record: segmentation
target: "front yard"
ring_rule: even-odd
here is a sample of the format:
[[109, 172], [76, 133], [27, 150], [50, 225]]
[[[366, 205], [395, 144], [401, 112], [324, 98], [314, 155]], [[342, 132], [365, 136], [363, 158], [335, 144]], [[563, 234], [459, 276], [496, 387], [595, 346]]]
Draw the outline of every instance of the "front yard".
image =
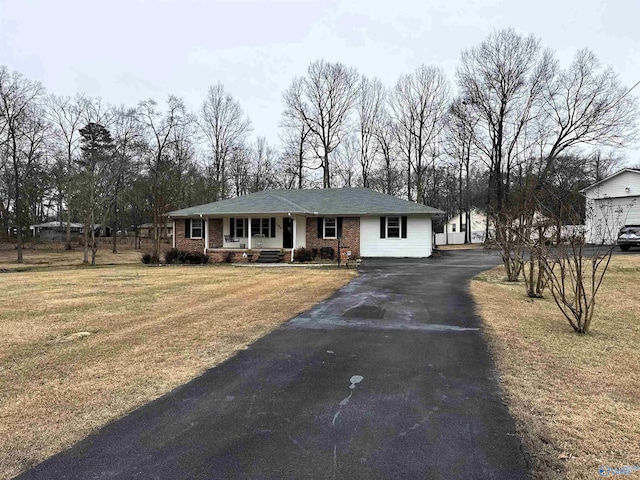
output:
[[[524, 285], [504, 282], [504, 270], [500, 267], [478, 276], [470, 285], [485, 325], [485, 331], [492, 349], [510, 410], [516, 419], [519, 434], [533, 458], [535, 479], [583, 479], [599, 477], [601, 467], [640, 467], [640, 294], [640, 255], [614, 256], [599, 296], [590, 334], [582, 336], [575, 334], [556, 306], [549, 291], [543, 300], [526, 299]], [[632, 478], [640, 477], [640, 469], [632, 473]]]
[[[351, 270], [289, 268], [281, 269], [248, 269], [225, 266], [184, 267], [146, 267], [138, 264], [90, 268], [64, 267], [36, 271], [0, 273], [0, 445], [0, 478], [10, 477], [67, 447], [99, 427], [185, 382], [224, 360], [295, 315], [307, 309], [350, 281], [356, 274]], [[127, 253], [118, 258], [138, 262], [139, 254]], [[44, 256], [42, 262], [52, 264], [51, 258]], [[0, 259], [10, 269], [12, 263]]]

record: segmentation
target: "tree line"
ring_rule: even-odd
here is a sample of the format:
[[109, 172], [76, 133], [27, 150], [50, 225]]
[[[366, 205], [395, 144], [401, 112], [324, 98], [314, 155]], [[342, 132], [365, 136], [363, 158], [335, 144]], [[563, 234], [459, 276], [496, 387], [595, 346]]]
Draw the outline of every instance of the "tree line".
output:
[[[495, 216], [534, 194], [541, 208], [561, 215], [565, 204], [581, 205], [577, 190], [609, 174], [619, 160], [616, 152], [632, 143], [637, 136], [638, 102], [612, 68], [604, 66], [592, 51], [579, 49], [570, 65], [562, 67], [552, 51], [543, 47], [539, 39], [507, 29], [495, 31], [479, 44], [462, 52], [453, 83], [438, 66], [421, 65], [389, 86], [340, 63], [321, 60], [312, 62], [304, 75], [294, 78], [283, 94], [279, 141], [270, 143], [263, 137], [252, 138], [252, 123], [237, 100], [219, 83], [210, 87], [198, 111], [189, 111], [181, 99], [171, 95], [164, 103], [149, 99], [132, 106], [112, 105], [80, 93], [71, 98], [47, 93], [42, 85], [0, 65], [0, 220], [4, 232], [16, 235], [19, 262], [22, 258], [22, 243], [29, 225], [49, 220], [67, 221], [67, 244], [70, 248], [70, 222], [109, 224], [117, 232], [148, 222], [155, 224], [156, 251], [167, 211], [271, 188], [297, 189], [363, 186], [445, 210], [448, 218], [469, 212], [472, 204]], [[465, 220], [467, 237], [471, 221]]]

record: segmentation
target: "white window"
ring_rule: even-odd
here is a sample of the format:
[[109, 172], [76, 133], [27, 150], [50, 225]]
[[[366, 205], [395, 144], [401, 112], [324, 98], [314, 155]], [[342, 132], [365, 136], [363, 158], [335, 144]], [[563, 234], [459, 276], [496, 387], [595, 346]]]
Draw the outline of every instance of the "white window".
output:
[[337, 234], [336, 217], [324, 217], [324, 227], [323, 238], [328, 239], [333, 239], [337, 238]]
[[[253, 218], [251, 222], [251, 236], [262, 235], [266, 238], [272, 237], [271, 227], [272, 223], [270, 218]], [[274, 238], [276, 233], [273, 233]]]
[[203, 220], [201, 219], [193, 219], [191, 222], [191, 233], [190, 237], [193, 238], [203, 238]]
[[456, 230], [456, 225], [454, 222], [451, 226], [452, 228], [452, 232], [454, 232], [455, 234]]
[[259, 235], [261, 232], [261, 219], [257, 218], [253, 218], [251, 222], [251, 236]]
[[396, 216], [387, 217], [387, 238], [401, 238], [401, 226], [400, 217]]
[[246, 221], [248, 219], [240, 218], [235, 218], [235, 229], [233, 224], [232, 226], [232, 235], [239, 238], [247, 236], [246, 235], [245, 229]]

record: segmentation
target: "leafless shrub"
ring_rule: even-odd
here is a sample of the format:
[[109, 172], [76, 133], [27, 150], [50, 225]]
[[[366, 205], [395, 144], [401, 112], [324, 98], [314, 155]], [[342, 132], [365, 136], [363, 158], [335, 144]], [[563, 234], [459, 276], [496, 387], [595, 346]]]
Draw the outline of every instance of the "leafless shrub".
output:
[[[563, 240], [549, 254], [540, 257], [543, 266], [548, 278], [550, 290], [557, 305], [576, 333], [584, 334], [588, 333], [594, 314], [596, 303], [596, 298], [608, 268], [615, 245], [607, 245], [599, 241], [596, 246], [586, 247], [584, 240], [587, 232], [583, 229], [573, 228], [563, 234]], [[610, 238], [610, 230], [620, 223], [622, 212], [609, 208], [608, 212], [600, 217], [604, 225], [599, 226], [601, 231], [606, 231]], [[593, 214], [588, 211], [587, 215]], [[578, 224], [576, 219], [573, 223]]]

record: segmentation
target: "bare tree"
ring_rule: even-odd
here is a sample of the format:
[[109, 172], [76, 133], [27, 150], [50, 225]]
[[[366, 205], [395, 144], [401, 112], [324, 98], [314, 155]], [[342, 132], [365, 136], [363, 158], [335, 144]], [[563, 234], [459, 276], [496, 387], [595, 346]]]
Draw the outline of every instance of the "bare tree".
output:
[[233, 182], [234, 196], [240, 196], [245, 195], [249, 193], [250, 175], [249, 171], [250, 159], [251, 154], [247, 145], [241, 144], [243, 145], [236, 145], [231, 151], [229, 155], [229, 175]]
[[[471, 149], [473, 144], [474, 132], [478, 119], [473, 117], [464, 99], [458, 98], [452, 102], [446, 119], [446, 126], [444, 138], [445, 149], [456, 164], [458, 171], [458, 201], [460, 224], [465, 226], [464, 244], [471, 242], [471, 194], [470, 189]], [[463, 189], [463, 171], [465, 180]]]
[[227, 194], [227, 180], [226, 173], [227, 161], [232, 150], [243, 143], [246, 137], [252, 129], [250, 120], [244, 114], [240, 105], [224, 88], [222, 84], [218, 84], [209, 88], [206, 98], [202, 106], [199, 121], [200, 128], [208, 142], [212, 159], [212, 173], [214, 178], [215, 200], [226, 198]]
[[370, 177], [376, 155], [380, 147], [380, 143], [376, 139], [376, 132], [379, 131], [380, 125], [383, 120], [384, 110], [386, 99], [386, 91], [381, 81], [377, 77], [370, 81], [366, 76], [362, 75], [360, 80], [359, 93], [356, 106], [359, 131], [360, 153], [359, 159], [361, 169], [362, 185], [367, 188], [370, 187]]
[[352, 187], [360, 185], [362, 179], [358, 177], [357, 170], [358, 160], [360, 157], [361, 151], [359, 139], [354, 133], [344, 139], [340, 146], [336, 149], [335, 172], [336, 176], [340, 179], [340, 187]]
[[280, 175], [284, 188], [290, 189], [293, 188], [301, 189], [307, 186], [307, 161], [308, 151], [310, 147], [308, 142], [310, 131], [307, 125], [302, 122], [288, 121], [290, 122], [283, 122], [284, 131], [281, 137], [282, 151], [280, 162], [281, 171]]
[[381, 160], [372, 181], [374, 188], [389, 195], [398, 195], [402, 189], [402, 174], [398, 160], [398, 147], [397, 143], [398, 137], [396, 130], [397, 127], [389, 113], [384, 109], [380, 116], [380, 119], [375, 126], [373, 133], [378, 146], [378, 150]]
[[420, 203], [424, 203], [426, 198], [426, 184], [428, 169], [434, 166], [434, 162], [438, 152], [438, 138], [443, 127], [443, 123], [449, 103], [450, 90], [448, 82], [443, 71], [436, 67], [428, 67], [423, 65], [411, 74], [401, 76], [394, 88], [391, 103], [395, 119], [398, 125], [399, 144], [407, 165], [407, 175], [408, 199], [412, 199], [411, 188], [412, 182], [415, 186], [416, 192], [416, 200]]
[[[584, 334], [588, 333], [593, 319], [596, 305], [596, 298], [609, 266], [615, 245], [599, 245], [592, 247], [587, 247], [584, 242], [587, 232], [580, 227], [567, 232], [563, 235], [564, 239], [554, 251], [541, 257], [542, 263], [548, 278], [549, 285], [554, 299], [558, 307], [576, 333]], [[620, 223], [624, 224], [625, 219], [621, 219], [622, 211], [614, 209], [612, 205], [602, 204], [600, 215], [604, 223], [599, 227], [609, 231], [604, 234], [610, 234]], [[594, 212], [588, 212], [589, 216]]]
[[114, 140], [114, 145], [112, 159], [112, 167], [109, 172], [110, 180], [110, 205], [113, 237], [112, 242], [112, 252], [117, 254], [117, 232], [119, 228], [124, 229], [121, 223], [121, 209], [123, 202], [123, 191], [131, 186], [136, 168], [136, 164], [141, 151], [140, 132], [136, 109], [122, 106], [113, 109], [113, 119], [112, 128]]
[[146, 150], [145, 159], [148, 172], [152, 217], [154, 227], [153, 248], [152, 255], [155, 259], [159, 258], [161, 231], [166, 223], [166, 213], [170, 207], [171, 185], [171, 174], [174, 169], [173, 158], [170, 150], [172, 145], [177, 141], [176, 134], [184, 124], [192, 120], [187, 114], [182, 100], [170, 95], [167, 102], [167, 110], [163, 113], [158, 110], [157, 104], [153, 99], [139, 103], [139, 118], [141, 130], [146, 144]]
[[44, 216], [43, 196], [47, 195], [50, 187], [48, 179], [48, 149], [51, 136], [51, 125], [46, 119], [40, 102], [34, 102], [28, 110], [22, 129], [22, 136], [19, 147], [23, 165], [22, 191], [24, 200], [23, 205], [23, 211], [28, 211], [33, 223], [38, 223]]
[[309, 64], [306, 77], [295, 78], [291, 86], [284, 95], [285, 110], [284, 114], [285, 118], [297, 121], [307, 126], [312, 138], [310, 143], [316, 156], [320, 161], [319, 167], [323, 170], [323, 188], [330, 188], [332, 181], [330, 157], [332, 153], [340, 144], [344, 137], [349, 126], [349, 116], [356, 100], [358, 76], [355, 69], [349, 68], [340, 63], [332, 63], [320, 60]]
[[83, 118], [83, 111], [85, 107], [85, 98], [79, 95], [74, 98], [50, 95], [47, 100], [47, 113], [54, 129], [57, 147], [55, 154], [56, 164], [54, 170], [54, 176], [58, 192], [58, 213], [59, 221], [62, 222], [63, 203], [66, 204], [66, 239], [65, 250], [71, 250], [71, 229], [72, 213], [71, 206], [72, 202], [69, 179], [73, 177], [73, 169], [75, 160], [78, 154], [80, 135], [79, 130], [82, 126]]
[[512, 29], [495, 31], [477, 47], [463, 51], [457, 74], [461, 94], [479, 120], [474, 142], [484, 156], [490, 168], [490, 204], [496, 213], [500, 211], [508, 198], [512, 172], [520, 144], [524, 137], [528, 125], [539, 113], [545, 87], [556, 72], [557, 66], [550, 51], [543, 51], [538, 40], [532, 35], [525, 37], [518, 34]]
[[283, 100], [285, 107], [282, 116], [281, 126], [284, 130], [282, 137], [283, 149], [282, 165], [285, 177], [291, 181], [285, 181], [285, 185], [289, 185], [294, 188], [302, 189], [314, 181], [311, 177], [313, 172], [322, 168], [322, 165], [309, 165], [313, 155], [313, 142], [317, 141], [299, 108], [303, 101], [304, 91], [304, 83], [302, 78], [295, 78], [283, 95]]
[[638, 130], [638, 106], [637, 99], [629, 94], [640, 82], [629, 89], [622, 85], [617, 74], [610, 68], [603, 68], [595, 54], [587, 49], [578, 50], [571, 65], [554, 76], [545, 79], [543, 114], [538, 119], [545, 127], [537, 127], [546, 134], [540, 139], [544, 162], [539, 178], [543, 181], [552, 170], [554, 161], [561, 155], [578, 146], [613, 147], [625, 146], [637, 138]]
[[15, 226], [17, 233], [17, 263], [23, 263], [23, 194], [22, 189], [24, 177], [28, 173], [24, 170], [29, 168], [29, 159], [25, 159], [20, 147], [27, 131], [31, 127], [30, 123], [37, 120], [32, 117], [36, 109], [36, 103], [44, 93], [43, 87], [38, 83], [30, 81], [17, 72], [10, 72], [5, 66], [0, 66], [0, 123], [4, 138], [1, 142], [6, 145], [5, 151], [8, 157], [13, 177]]
[[251, 179], [249, 187], [249, 192], [255, 192], [273, 188], [277, 185], [276, 172], [276, 159], [277, 153], [268, 143], [265, 137], [257, 137], [254, 147], [250, 149], [251, 155], [250, 166], [250, 171]]

